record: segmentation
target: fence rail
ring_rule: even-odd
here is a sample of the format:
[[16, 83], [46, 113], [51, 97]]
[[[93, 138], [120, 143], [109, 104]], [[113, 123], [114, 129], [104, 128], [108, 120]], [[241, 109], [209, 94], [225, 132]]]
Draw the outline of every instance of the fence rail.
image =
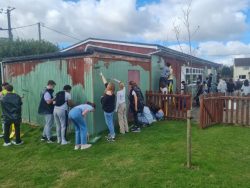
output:
[[190, 110], [191, 108], [191, 95], [171, 94], [163, 94], [151, 91], [146, 91], [146, 101], [148, 106], [151, 102], [152, 103], [158, 106], [163, 110], [165, 117], [165, 118], [172, 119], [186, 119], [187, 117], [187, 110]]
[[201, 97], [200, 116], [200, 127], [205, 128], [210, 126], [214, 124], [224, 123], [225, 124], [235, 124], [239, 125], [250, 126], [250, 97], [228, 96], [223, 96], [222, 94], [219, 94], [215, 95], [205, 96]]

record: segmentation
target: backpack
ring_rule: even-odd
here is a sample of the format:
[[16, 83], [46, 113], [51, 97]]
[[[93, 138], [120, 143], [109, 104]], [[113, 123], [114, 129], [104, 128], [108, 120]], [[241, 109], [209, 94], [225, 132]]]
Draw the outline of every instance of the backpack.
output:
[[65, 91], [61, 91], [57, 93], [56, 92], [55, 105], [56, 106], [61, 106], [66, 102], [65, 99]]

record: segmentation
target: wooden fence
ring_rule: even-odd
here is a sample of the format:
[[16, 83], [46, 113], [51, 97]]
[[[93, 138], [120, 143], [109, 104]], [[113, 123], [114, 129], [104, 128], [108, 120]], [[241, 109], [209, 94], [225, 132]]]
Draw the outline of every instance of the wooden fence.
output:
[[224, 123], [225, 124], [234, 124], [239, 125], [250, 126], [250, 97], [229, 96], [225, 96], [221, 94], [215, 94], [213, 95], [203, 96], [201, 97], [200, 106], [200, 127], [205, 128], [210, 126], [214, 124]]
[[171, 94], [163, 94], [155, 92], [150, 91], [146, 91], [146, 99], [147, 105], [148, 107], [150, 103], [152, 103], [160, 107], [164, 112], [165, 118], [172, 119], [186, 119], [187, 117], [187, 110], [190, 110], [191, 108], [191, 95]]

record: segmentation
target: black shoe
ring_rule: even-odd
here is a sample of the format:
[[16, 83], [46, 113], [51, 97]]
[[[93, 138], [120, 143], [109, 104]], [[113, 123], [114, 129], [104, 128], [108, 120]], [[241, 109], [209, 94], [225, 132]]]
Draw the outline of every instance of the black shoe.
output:
[[113, 142], [115, 141], [115, 138], [110, 137], [106, 139], [108, 140], [106, 141]]
[[136, 129], [131, 129], [132, 132], [141, 132], [140, 128], [134, 128]]

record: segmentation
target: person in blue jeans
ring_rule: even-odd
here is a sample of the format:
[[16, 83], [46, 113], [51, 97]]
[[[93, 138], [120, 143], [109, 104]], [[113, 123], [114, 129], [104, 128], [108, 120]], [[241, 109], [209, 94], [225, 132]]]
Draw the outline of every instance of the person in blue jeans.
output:
[[108, 83], [106, 79], [105, 78], [101, 72], [100, 75], [104, 84], [106, 89], [105, 90], [104, 94], [101, 99], [102, 108], [104, 112], [104, 116], [106, 124], [109, 130], [109, 133], [107, 137], [107, 141], [115, 141], [115, 136], [114, 123], [113, 116], [115, 108], [115, 96], [114, 92], [115, 88], [113, 83], [111, 82]]
[[87, 114], [94, 111], [96, 106], [94, 103], [88, 102], [85, 104], [83, 104], [76, 106], [70, 110], [69, 115], [69, 119], [73, 122], [75, 129], [75, 150], [81, 149], [82, 150], [86, 149], [92, 146], [91, 144], [87, 144], [87, 125], [85, 119]]

